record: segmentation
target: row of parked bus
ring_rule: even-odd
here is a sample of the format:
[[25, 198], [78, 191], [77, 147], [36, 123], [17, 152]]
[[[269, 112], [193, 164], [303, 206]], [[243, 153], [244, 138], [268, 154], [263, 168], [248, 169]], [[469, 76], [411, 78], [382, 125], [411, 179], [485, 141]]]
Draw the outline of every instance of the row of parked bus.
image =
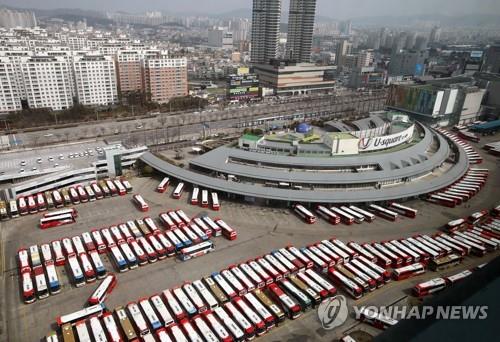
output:
[[78, 185], [58, 190], [54, 190], [18, 198], [17, 200], [12, 200], [8, 202], [0, 201], [0, 219], [5, 220], [11, 218], [15, 218], [24, 215], [37, 213], [56, 208], [61, 208], [65, 206], [78, 204], [102, 199], [106, 197], [126, 194], [132, 192], [133, 188], [127, 180], [117, 178], [112, 180], [110, 179], [97, 182], [93, 182], [87, 185]]
[[[190, 203], [193, 205], [199, 205], [204, 208], [211, 206], [212, 210], [218, 211], [221, 207], [217, 192], [211, 191], [209, 199], [209, 191], [205, 189], [201, 190], [201, 192], [199, 186], [193, 185], [191, 194]], [[185, 182], [179, 182], [174, 189], [171, 196], [175, 199], [180, 199], [185, 189]], [[164, 193], [167, 189], [170, 184], [170, 177], [164, 177], [157, 187], [157, 192]]]
[[462, 178], [449, 186], [433, 193], [427, 195], [427, 201], [452, 208], [467, 201], [480, 191], [485, 184], [487, 180], [489, 173], [488, 169], [470, 168]]
[[500, 157], [500, 141], [497, 141], [487, 144], [486, 143], [483, 147], [484, 150], [488, 151], [488, 153], [498, 157], [499, 155]]
[[[401, 215], [412, 218], [415, 218], [418, 212], [417, 210], [401, 204], [393, 202], [390, 202], [387, 208], [380, 205], [371, 204], [367, 205], [365, 209], [355, 205], [332, 207], [329, 208], [323, 205], [317, 205], [315, 208], [315, 212], [321, 217], [333, 225], [339, 224], [341, 222], [348, 225], [355, 223], [370, 222], [374, 221], [377, 216], [389, 220], [394, 221]], [[312, 224], [316, 222], [316, 217], [311, 211], [301, 204], [295, 204], [294, 209], [295, 213], [301, 217], [306, 223]]]
[[459, 146], [464, 149], [468, 160], [470, 164], [478, 164], [482, 163], [483, 159], [474, 149], [471, 145], [462, 138], [453, 133], [451, 133], [441, 128], [437, 128], [436, 130]]
[[[64, 341], [74, 341], [76, 336], [80, 339], [92, 335], [97, 340], [102, 340], [96, 336], [101, 336], [112, 341], [154, 341], [245, 341], [264, 334], [287, 318], [294, 319], [300, 317], [301, 313], [319, 304], [323, 299], [336, 294], [336, 289], [330, 282], [318, 273], [302, 264], [286, 251], [282, 263], [283, 268], [288, 264], [289, 273], [287, 277], [271, 276], [267, 268], [274, 267], [257, 262], [256, 266], [251, 266], [249, 262], [238, 265], [233, 265], [226, 269], [201, 279], [185, 283], [181, 286], [165, 290], [158, 294], [129, 303], [124, 307], [119, 307], [108, 313], [100, 303], [77, 312], [57, 318], [57, 323], [61, 328]], [[297, 266], [291, 267], [293, 259]], [[275, 250], [274, 257], [278, 257]], [[264, 275], [268, 280], [264, 281]]]
[[418, 284], [413, 287], [412, 291], [414, 296], [419, 297], [425, 296], [439, 292], [460, 282], [465, 279], [469, 276], [475, 271], [485, 266], [486, 263], [478, 266], [472, 269], [468, 269], [452, 275], [443, 277], [438, 277]]
[[[224, 236], [231, 241], [237, 238], [236, 231], [220, 218], [212, 219], [207, 216], [190, 219], [182, 210], [178, 210], [160, 214], [160, 220], [165, 227], [165, 231], [161, 230], [152, 218], [148, 217], [100, 229], [95, 229], [90, 232], [85, 232], [80, 235], [53, 241], [49, 244], [43, 244], [39, 247], [51, 258], [54, 254], [54, 265], [50, 267], [50, 277], [58, 281], [57, 273], [54, 266], [68, 265], [70, 277], [75, 287], [79, 287], [98, 278], [105, 277], [106, 271], [98, 254], [109, 253], [111, 261], [119, 272], [123, 272], [176, 255], [183, 261], [206, 254], [214, 250], [214, 244], [209, 238], [213, 236]], [[20, 268], [22, 281], [24, 301], [28, 303], [35, 301], [34, 292], [40, 298], [45, 298], [43, 294], [46, 284], [42, 286], [37, 282], [35, 290], [31, 281], [34, 270], [24, 268], [24, 262]], [[21, 249], [17, 257], [21, 261], [26, 250]], [[51, 289], [50, 293], [55, 293], [55, 289]], [[31, 247], [39, 249], [36, 245]]]

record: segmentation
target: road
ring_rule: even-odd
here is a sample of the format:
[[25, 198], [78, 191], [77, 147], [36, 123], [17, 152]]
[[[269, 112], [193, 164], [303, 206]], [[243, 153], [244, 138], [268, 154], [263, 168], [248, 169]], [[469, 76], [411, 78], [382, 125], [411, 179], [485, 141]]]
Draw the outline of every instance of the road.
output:
[[[490, 176], [484, 188], [468, 202], [455, 208], [447, 208], [420, 201], [409, 201], [408, 206], [418, 209], [419, 213], [416, 219], [400, 218], [395, 223], [378, 218], [374, 222], [348, 226], [342, 225], [333, 226], [321, 219], [313, 225], [306, 225], [289, 210], [255, 206], [222, 200], [222, 210], [216, 213], [208, 210], [210, 217], [218, 216], [237, 229], [238, 239], [231, 242], [220, 237], [214, 239], [216, 251], [205, 256], [186, 262], [168, 259], [117, 275], [118, 285], [105, 304], [111, 309], [178, 285], [185, 281], [191, 281], [225, 268], [230, 264], [243, 262], [290, 244], [302, 247], [326, 238], [337, 237], [343, 241], [370, 242], [406, 237], [419, 233], [433, 233], [450, 220], [468, 215], [475, 211], [497, 205], [500, 180], [496, 158], [479, 151], [486, 158], [481, 166], [491, 170]], [[19, 248], [79, 234], [83, 232], [146, 216], [133, 207], [129, 195], [78, 205], [79, 216], [75, 224], [42, 231], [36, 227], [40, 215], [32, 215], [0, 223], [0, 341], [37, 341], [54, 327], [55, 318], [59, 315], [81, 309], [96, 284], [88, 284], [79, 289], [70, 285], [64, 266], [57, 268], [63, 284], [62, 293], [28, 305], [22, 303], [19, 288], [19, 276], [16, 265], [16, 252]], [[295, 321], [288, 321], [259, 340], [266, 341], [331, 341], [336, 339], [352, 325], [357, 324], [351, 319], [343, 327], [330, 331], [322, 330], [314, 309]], [[154, 191], [159, 180], [148, 178], [135, 178], [131, 180], [135, 193], [140, 193], [150, 205], [148, 216], [157, 219], [158, 213], [175, 208], [183, 209], [189, 216], [201, 214], [204, 209], [189, 204], [188, 193], [180, 201], [170, 198], [171, 186], [166, 194], [160, 194]], [[351, 304], [388, 304], [408, 295], [409, 290], [415, 282], [436, 277], [438, 273], [428, 272], [421, 277], [401, 282], [393, 282]], [[483, 258], [467, 257], [463, 265], [445, 271], [449, 274], [460, 271], [499, 255], [498, 251]], [[372, 333], [378, 332], [363, 324], [362, 328]], [[106, 256], [104, 262], [111, 271], [112, 267]]]
[[169, 141], [175, 141], [184, 135], [202, 132], [204, 123], [212, 131], [230, 128], [243, 121], [263, 117], [295, 113], [341, 113], [353, 109], [363, 113], [384, 108], [385, 100], [385, 94], [368, 94], [354, 95], [350, 94], [339, 96], [334, 95], [315, 97], [303, 97], [290, 101], [257, 103], [247, 107], [228, 107], [223, 110], [215, 110], [200, 112], [185, 113], [177, 115], [161, 114], [147, 119], [124, 121], [111, 121], [95, 122], [87, 124], [81, 124], [75, 127], [52, 129], [33, 132], [20, 132], [14, 136], [10, 135], [10, 141], [16, 141], [18, 148], [74, 141], [82, 139], [101, 138], [105, 137], [114, 140], [146, 142], [151, 145], [155, 140], [162, 139]]

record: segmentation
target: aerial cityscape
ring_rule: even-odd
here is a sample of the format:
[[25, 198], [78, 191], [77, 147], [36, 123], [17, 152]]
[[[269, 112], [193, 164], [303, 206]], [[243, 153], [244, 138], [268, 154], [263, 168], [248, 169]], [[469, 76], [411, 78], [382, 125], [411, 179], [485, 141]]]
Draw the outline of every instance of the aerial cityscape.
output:
[[416, 2], [388, 0], [186, 0], [104, 1], [4, 0], [0, 2], [0, 342], [120, 342], [341, 341], [498, 341], [497, 323], [500, 319], [500, 103], [500, 0], [423, 0]]

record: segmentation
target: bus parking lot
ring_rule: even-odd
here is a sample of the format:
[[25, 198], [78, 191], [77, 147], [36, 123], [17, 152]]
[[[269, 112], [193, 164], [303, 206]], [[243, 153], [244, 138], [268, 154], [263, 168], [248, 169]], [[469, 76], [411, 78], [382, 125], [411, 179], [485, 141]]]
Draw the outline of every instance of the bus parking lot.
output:
[[[138, 178], [131, 180], [135, 194], [141, 194], [150, 207], [149, 212], [143, 214], [134, 206], [131, 195], [121, 196], [77, 206], [79, 215], [77, 223], [45, 230], [38, 229], [40, 215], [31, 215], [14, 220], [0, 223], [0, 268], [3, 293], [0, 297], [1, 319], [0, 340], [19, 341], [36, 341], [55, 328], [55, 317], [81, 309], [97, 285], [92, 284], [76, 289], [70, 283], [65, 273], [59, 272], [63, 288], [61, 293], [25, 306], [21, 298], [15, 252], [20, 248], [82, 233], [91, 230], [147, 216], [157, 219], [160, 212], [172, 209], [183, 209], [190, 217], [205, 212], [212, 217], [221, 217], [238, 231], [238, 240], [215, 239], [216, 251], [184, 263], [172, 258], [128, 272], [117, 274], [118, 285], [105, 303], [111, 309], [178, 285], [187, 280], [194, 280], [225, 268], [230, 264], [242, 262], [287, 245], [304, 246], [327, 238], [336, 237], [344, 241], [369, 242], [406, 237], [419, 233], [434, 233], [440, 227], [452, 219], [466, 216], [473, 212], [495, 206], [498, 200], [496, 191], [500, 186], [497, 162], [494, 157], [481, 152], [485, 159], [481, 167], [490, 168], [490, 176], [485, 187], [473, 198], [463, 205], [453, 208], [447, 208], [420, 201], [408, 202], [409, 206], [420, 211], [416, 219], [400, 218], [395, 223], [378, 218], [372, 223], [333, 226], [321, 218], [313, 225], [307, 225], [290, 210], [253, 206], [221, 200], [221, 210], [217, 212], [189, 204], [189, 190], [178, 200], [171, 198], [172, 184], [164, 195], [155, 191], [160, 179]], [[339, 329], [328, 332], [322, 329], [314, 309], [295, 322], [289, 321], [260, 339], [269, 341], [296, 339], [330, 341], [354, 324], [358, 327], [358, 323], [351, 319]], [[355, 302], [359, 304], [390, 304], [408, 295], [410, 288], [417, 283], [438, 276], [434, 271], [404, 282], [393, 282], [381, 289]], [[498, 251], [481, 258], [469, 257], [460, 266], [438, 273], [451, 274], [484, 262], [498, 255]], [[114, 270], [107, 256], [103, 255], [103, 260], [109, 271]], [[376, 329], [360, 324], [368, 333], [376, 333]]]

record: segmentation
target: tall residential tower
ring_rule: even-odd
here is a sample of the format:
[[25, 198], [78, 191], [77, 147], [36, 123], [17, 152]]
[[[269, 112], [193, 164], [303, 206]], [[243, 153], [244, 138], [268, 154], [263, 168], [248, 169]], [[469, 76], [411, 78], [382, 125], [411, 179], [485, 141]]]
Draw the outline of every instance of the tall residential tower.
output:
[[251, 63], [258, 64], [269, 63], [269, 60], [277, 57], [279, 39], [280, 27], [281, 5], [281, 0], [253, 0], [252, 24], [251, 39]]
[[310, 62], [311, 50], [315, 16], [316, 0], [291, 0], [290, 4], [287, 43], [287, 57], [298, 62]]

